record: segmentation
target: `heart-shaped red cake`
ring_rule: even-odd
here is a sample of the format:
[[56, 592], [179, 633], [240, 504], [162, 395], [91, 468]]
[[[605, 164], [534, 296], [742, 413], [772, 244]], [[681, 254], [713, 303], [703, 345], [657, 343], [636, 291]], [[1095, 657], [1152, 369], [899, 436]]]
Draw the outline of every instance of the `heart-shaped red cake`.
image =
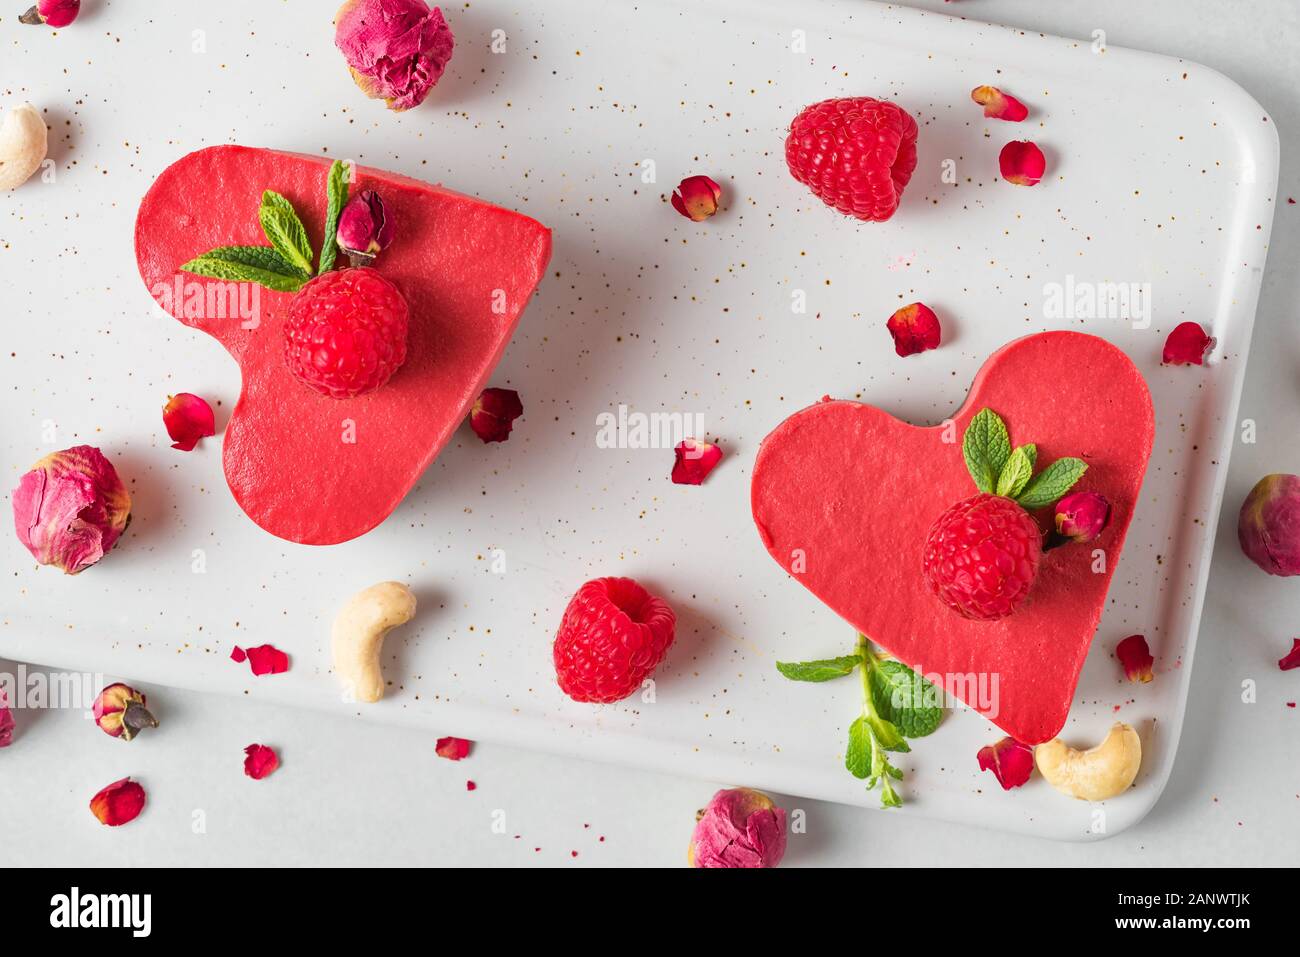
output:
[[[1031, 745], [1049, 740], [1063, 727], [1133, 513], [1152, 447], [1155, 423], [1149, 391], [1136, 366], [1114, 345], [1091, 335], [1061, 331], [1033, 335], [1005, 345], [986, 362], [950, 426], [915, 427], [861, 402], [825, 400], [786, 419], [762, 442], [752, 476], [752, 513], [764, 544], [779, 564], [861, 633], [983, 714], [1016, 739]], [[1015, 445], [1033, 442], [1043, 466], [1068, 455], [1082, 458], [1089, 467], [1076, 489], [1101, 492], [1112, 504], [1111, 524], [1089, 545], [1071, 544], [1046, 551], [1028, 598], [1012, 615], [997, 621], [968, 621], [941, 603], [922, 578], [922, 550], [932, 524], [945, 509], [977, 492], [963, 460], [961, 439], [969, 421], [986, 406], [1003, 417]], [[1094, 571], [1094, 549], [1104, 550], [1104, 569]]]
[[242, 392], [224, 434], [223, 463], [227, 481], [239, 505], [259, 526], [282, 538], [311, 545], [343, 542], [369, 531], [393, 511], [463, 420], [501, 356], [550, 259], [551, 232], [529, 217], [414, 179], [356, 166], [351, 189], [379, 191], [397, 236], [374, 267], [400, 290], [411, 307], [406, 361], [378, 392], [338, 400], [314, 392], [291, 376], [285, 360], [283, 324], [292, 293], [272, 291], [252, 283], [231, 284], [178, 270], [182, 264], [216, 247], [266, 244], [257, 211], [264, 189], [280, 193], [296, 208], [314, 244], [324, 232], [329, 159], [237, 146], [219, 146], [189, 154], [162, 172], [141, 203], [134, 240], [141, 277], [157, 302], [178, 319], [217, 338], [241, 366]]

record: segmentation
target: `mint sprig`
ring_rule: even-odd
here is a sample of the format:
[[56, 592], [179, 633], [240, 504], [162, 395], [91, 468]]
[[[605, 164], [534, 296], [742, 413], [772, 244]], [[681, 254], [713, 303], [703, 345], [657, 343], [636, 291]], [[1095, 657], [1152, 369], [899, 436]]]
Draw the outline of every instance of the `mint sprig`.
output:
[[[264, 190], [258, 212], [259, 222], [270, 246], [224, 246], [209, 251], [177, 267], [182, 271], [211, 278], [237, 282], [254, 282], [274, 291], [297, 292], [313, 275], [314, 252], [304, 224], [289, 200], [275, 191]], [[322, 244], [319, 273], [333, 268], [336, 256], [335, 234], [341, 209], [346, 203], [348, 191], [344, 162], [334, 161], [327, 177], [327, 204], [326, 235]]]
[[1053, 504], [1066, 494], [1087, 470], [1088, 466], [1083, 460], [1071, 457], [1058, 459], [1037, 475], [1033, 475], [1037, 459], [1036, 445], [1028, 444], [1012, 449], [1007, 428], [1001, 417], [990, 409], [984, 408], [973, 417], [963, 438], [963, 458], [978, 489], [982, 492], [1011, 498], [1027, 510], [1042, 508]]
[[906, 739], [926, 736], [937, 728], [943, 717], [942, 695], [930, 682], [899, 661], [883, 658], [873, 651], [865, 636], [859, 634], [854, 655], [792, 663], [777, 662], [778, 672], [794, 681], [821, 682], [848, 675], [858, 669], [861, 680], [862, 711], [850, 725], [845, 760], [847, 771], [865, 781], [868, 791], [880, 786], [882, 807], [900, 807], [903, 801], [893, 787], [893, 781], [902, 779], [904, 773], [889, 761], [887, 754], [911, 752]]

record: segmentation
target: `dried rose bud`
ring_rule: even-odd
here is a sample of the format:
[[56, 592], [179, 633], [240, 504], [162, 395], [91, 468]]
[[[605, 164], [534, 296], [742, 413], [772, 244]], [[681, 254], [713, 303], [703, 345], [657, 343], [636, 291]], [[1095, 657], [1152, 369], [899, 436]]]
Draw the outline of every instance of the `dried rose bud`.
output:
[[76, 446], [47, 456], [36, 463], [21, 479], [11, 498], [17, 535], [39, 563], [59, 567], [69, 574], [76, 574], [99, 561], [117, 542], [128, 522], [131, 504], [130, 495], [113, 466], [98, 449], [90, 446]]
[[337, 245], [349, 258], [354, 267], [370, 265], [378, 254], [392, 243], [394, 232], [393, 222], [386, 212], [385, 206], [379, 194], [373, 190], [364, 190], [352, 199], [344, 208], [340, 216], [336, 239]]
[[211, 406], [199, 396], [187, 392], [170, 395], [163, 409], [163, 421], [168, 434], [173, 441], [172, 449], [191, 452], [201, 438], [215, 436], [215, 418]]
[[1091, 542], [1104, 531], [1110, 520], [1111, 508], [1107, 499], [1097, 492], [1076, 492], [1063, 497], [1055, 506], [1055, 526], [1057, 534], [1078, 543]]
[[56, 28], [67, 26], [73, 22], [79, 14], [80, 0], [39, 0], [36, 4], [19, 17], [21, 23], [32, 25], [46, 25]]
[[7, 747], [12, 743], [16, 723], [9, 705], [8, 698], [4, 691], [0, 688], [0, 748]]
[[688, 850], [688, 862], [694, 868], [773, 868], [780, 863], [786, 848], [786, 812], [760, 791], [745, 788], [718, 791], [698, 818]]
[[981, 748], [977, 753], [977, 760], [981, 771], [991, 771], [1004, 791], [1024, 785], [1029, 779], [1034, 767], [1033, 748], [1011, 737], [1004, 737], [994, 744]]
[[391, 110], [402, 111], [419, 105], [441, 78], [454, 49], [454, 37], [440, 9], [432, 9], [422, 0], [346, 0], [335, 16], [335, 44], [345, 57], [354, 81], [368, 97], [384, 99]]
[[1282, 658], [1278, 662], [1280, 670], [1286, 671], [1300, 668], [1300, 638], [1294, 638], [1292, 647], [1288, 653]]
[[454, 737], [444, 737], [437, 740], [435, 750], [438, 756], [454, 761], [458, 761], [468, 756], [472, 742], [466, 739]]
[[245, 750], [244, 770], [246, 775], [255, 780], [261, 780], [276, 770], [279, 765], [278, 755], [272, 748], [259, 744], [250, 744]]
[[999, 158], [1000, 171], [1003, 178], [1014, 185], [1033, 186], [1040, 182], [1045, 172], [1046, 162], [1043, 152], [1037, 145], [1029, 141], [1013, 141], [1005, 145], [1001, 151]]
[[120, 737], [126, 741], [132, 740], [137, 733], [145, 728], [157, 728], [159, 723], [146, 707], [146, 695], [123, 683], [115, 683], [105, 688], [95, 699], [92, 710], [95, 721], [102, 731], [114, 737]]
[[1028, 109], [1017, 99], [992, 86], [984, 85], [972, 90], [971, 97], [974, 102], [984, 107], [984, 116], [1018, 123], [1028, 116]]
[[145, 803], [146, 797], [143, 787], [129, 778], [123, 778], [105, 787], [92, 798], [89, 805], [92, 812], [101, 823], [108, 826], [119, 826], [134, 820], [141, 812]]
[[682, 180], [672, 195], [670, 201], [673, 208], [683, 216], [697, 222], [710, 218], [718, 211], [721, 189], [717, 183], [707, 176], [695, 175]]
[[1239, 514], [1238, 529], [1239, 542], [1244, 554], [1269, 574], [1286, 577], [1300, 574], [1300, 476], [1289, 474], [1270, 474], [1262, 478], [1253, 488], [1243, 503]]
[[524, 413], [519, 394], [514, 390], [495, 388], [485, 389], [471, 409], [469, 418], [471, 427], [477, 436], [485, 443], [506, 441], [512, 429], [513, 421]]
[[679, 443], [674, 449], [675, 461], [671, 474], [671, 481], [675, 484], [700, 485], [723, 458], [723, 452], [717, 444], [689, 438]]
[[917, 301], [898, 309], [887, 322], [887, 328], [893, 338], [896, 352], [901, 358], [935, 348], [940, 344], [941, 330], [937, 315], [927, 306]]
[[1137, 634], [1128, 637], [1119, 642], [1116, 648], [1116, 655], [1122, 666], [1129, 681], [1148, 683], [1153, 680], [1152, 668], [1154, 661], [1144, 635]]
[[1216, 339], [1207, 335], [1203, 328], [1196, 322], [1189, 321], [1180, 324], [1170, 333], [1164, 346], [1162, 360], [1164, 364], [1177, 365], [1203, 365], [1206, 357], [1215, 347]]

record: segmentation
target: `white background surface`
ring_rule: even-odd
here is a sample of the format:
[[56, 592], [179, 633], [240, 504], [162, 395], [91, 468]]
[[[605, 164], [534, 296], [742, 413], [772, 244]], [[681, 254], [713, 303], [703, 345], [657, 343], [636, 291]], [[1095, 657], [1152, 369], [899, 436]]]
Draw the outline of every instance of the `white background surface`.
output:
[[[131, 746], [101, 740], [77, 713], [23, 713], [18, 743], [0, 755], [5, 860], [12, 863], [322, 863], [675, 864], [681, 862], [694, 811], [712, 792], [711, 785], [485, 746], [459, 765], [436, 759], [429, 736], [232, 699], [150, 689], [168, 732]], [[1295, 442], [1297, 346], [1291, 328], [1296, 280], [1278, 268], [1296, 255], [1295, 206], [1279, 207], [1242, 414], [1258, 421], [1259, 444], [1235, 451], [1219, 545], [1192, 681], [1192, 701], [1175, 770], [1164, 797], [1144, 823], [1098, 846], [1058, 845], [795, 799], [782, 802], [807, 811], [808, 833], [791, 840], [790, 864], [988, 863], [1287, 863], [1300, 829], [1300, 773], [1296, 759], [1296, 712], [1281, 703], [1300, 697], [1296, 676], [1277, 673], [1275, 662], [1289, 640], [1298, 602], [1294, 584], [1268, 578], [1240, 557], [1233, 533], [1237, 503], [1265, 471], [1300, 471], [1300, 451]], [[1180, 55], [1220, 69], [1255, 95], [1276, 121], [1283, 143], [1282, 198], [1297, 190], [1288, 164], [1298, 112], [1290, 54], [1300, 36], [1291, 4], [1158, 3], [1073, 5], [971, 2], [916, 4], [1080, 38], [1105, 28], [1109, 43]], [[103, 784], [123, 774], [123, 747], [130, 747], [131, 774], [168, 784], [151, 789], [151, 811], [126, 833], [99, 828], [85, 811], [87, 778]], [[241, 748], [252, 740], [279, 748], [285, 767], [268, 781], [253, 784], [240, 774]], [[1239, 685], [1246, 677], [1259, 681], [1259, 704], [1242, 704]], [[206, 833], [192, 832], [194, 810], [205, 811]], [[493, 811], [505, 812], [505, 834], [492, 832]]]

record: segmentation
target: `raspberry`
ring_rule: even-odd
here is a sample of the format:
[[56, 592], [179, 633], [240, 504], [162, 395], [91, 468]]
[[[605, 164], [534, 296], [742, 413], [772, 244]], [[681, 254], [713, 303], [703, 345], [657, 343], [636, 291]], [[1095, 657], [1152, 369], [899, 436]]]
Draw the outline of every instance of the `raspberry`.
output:
[[630, 578], [610, 577], [589, 581], [580, 588], [568, 604], [554, 643], [553, 656], [560, 688], [573, 699], [582, 702], [609, 703], [631, 696], [663, 659], [674, 638], [675, 616], [670, 606]]
[[916, 146], [918, 130], [915, 120], [897, 105], [867, 97], [829, 99], [807, 107], [793, 120], [785, 148], [787, 165], [795, 179], [809, 186], [824, 203], [850, 216], [867, 221], [886, 221], [892, 216], [917, 164]]
[[327, 272], [309, 281], [292, 299], [284, 326], [286, 362], [292, 375], [315, 391], [336, 398], [348, 398], [374, 391], [384, 384], [405, 361], [410, 307], [398, 289], [375, 270], [362, 267]]
[[1041, 555], [1041, 533], [1035, 520], [1018, 504], [1009, 498], [981, 493], [951, 506], [936, 520], [927, 537], [923, 554], [923, 573], [929, 588], [949, 607], [968, 619], [990, 621], [1009, 616], [1026, 596], [1035, 578]]

